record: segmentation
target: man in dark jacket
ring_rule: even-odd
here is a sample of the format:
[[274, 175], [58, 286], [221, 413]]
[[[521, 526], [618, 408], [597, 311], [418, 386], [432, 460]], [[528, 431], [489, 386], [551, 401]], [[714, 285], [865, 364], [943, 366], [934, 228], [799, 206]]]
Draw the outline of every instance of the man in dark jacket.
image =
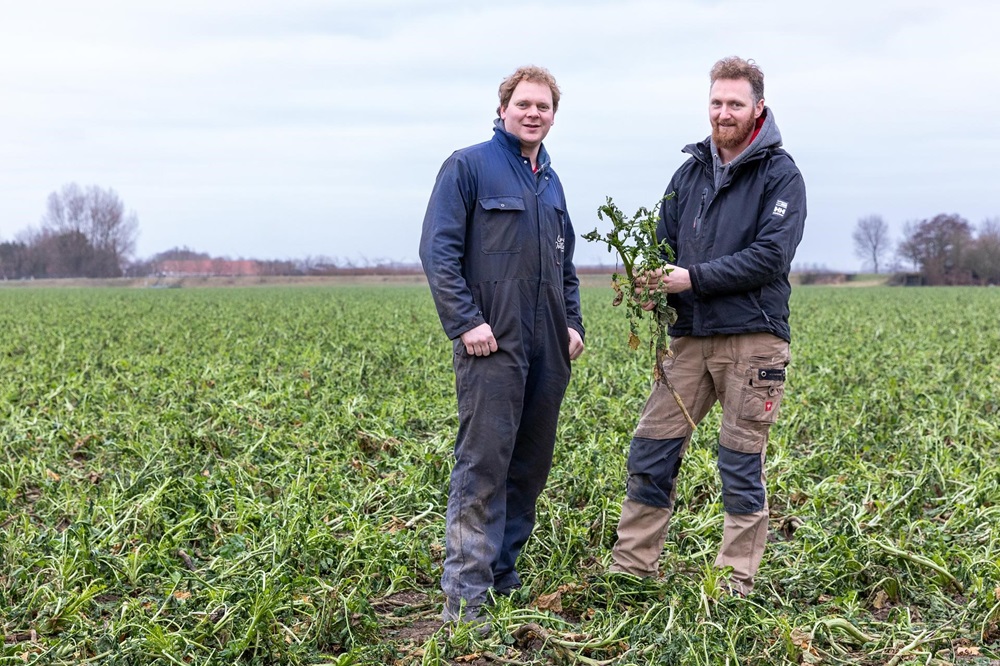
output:
[[[718, 443], [718, 467], [722, 483], [725, 515], [723, 538], [715, 565], [730, 569], [729, 591], [742, 597], [750, 593], [764, 551], [768, 522], [764, 464], [769, 429], [778, 416], [789, 358], [789, 271], [796, 247], [802, 237], [807, 201], [802, 176], [789, 155], [779, 147], [783, 144], [772, 112], [763, 102], [763, 73], [754, 63], [734, 57], [721, 60], [712, 68], [709, 110], [712, 134], [703, 141], [683, 148], [691, 157], [677, 170], [665, 192], [676, 194], [663, 202], [658, 233], [676, 253], [676, 267], [652, 276], [679, 314], [670, 330], [672, 358], [663, 363], [665, 372], [696, 422], [701, 421], [715, 402], [721, 402], [723, 418]], [[675, 483], [692, 431], [669, 390], [657, 383], [648, 399], [630, 445], [627, 489], [613, 553], [612, 570], [644, 576], [655, 576], [676, 494]]]
[[443, 620], [478, 620], [489, 589], [507, 595], [522, 585], [514, 564], [535, 523], [535, 504], [551, 468], [558, 413], [570, 376], [570, 362], [583, 352], [583, 334], [577, 277], [572, 261], [575, 239], [561, 185], [542, 143], [554, 120], [561, 94], [550, 72], [540, 67], [521, 67], [499, 86], [500, 104], [492, 140], [454, 152], [438, 173], [423, 224], [419, 254], [446, 334], [453, 340], [459, 419], [446, 517], [446, 556], [441, 584], [446, 598]]

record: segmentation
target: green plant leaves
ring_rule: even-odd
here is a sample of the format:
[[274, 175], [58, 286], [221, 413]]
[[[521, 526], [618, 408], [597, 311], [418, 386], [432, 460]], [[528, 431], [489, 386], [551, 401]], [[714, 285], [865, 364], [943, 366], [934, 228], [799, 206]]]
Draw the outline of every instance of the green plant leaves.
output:
[[[447, 635], [437, 622], [447, 486], [457, 422], [451, 354], [426, 289], [416, 286], [165, 290], [0, 288], [0, 585], [0, 657], [12, 663], [359, 663], [446, 663], [485, 652], [520, 663], [829, 664], [904, 662], [908, 656], [926, 663], [988, 663], [1000, 643], [1000, 467], [999, 293], [985, 289], [795, 288], [792, 299], [793, 356], [781, 418], [772, 431], [767, 466], [771, 512], [770, 541], [754, 593], [745, 601], [721, 594], [721, 574], [712, 567], [721, 535], [722, 505], [715, 457], [719, 410], [702, 420], [678, 478], [677, 507], [656, 581], [610, 579], [605, 572], [624, 490], [628, 442], [651, 383], [644, 357], [627, 351], [628, 325], [608, 300], [607, 279], [584, 277], [582, 300], [589, 335], [562, 407], [554, 466], [519, 566], [526, 587], [492, 608], [492, 635]], [[513, 633], [532, 623], [543, 629], [517, 644]]]

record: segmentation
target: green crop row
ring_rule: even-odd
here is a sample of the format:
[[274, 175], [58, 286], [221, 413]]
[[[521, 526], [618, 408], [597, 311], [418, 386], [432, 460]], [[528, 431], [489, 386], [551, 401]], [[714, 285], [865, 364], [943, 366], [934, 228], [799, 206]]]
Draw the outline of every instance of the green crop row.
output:
[[425, 286], [191, 289], [5, 289], [0, 297], [0, 664], [381, 664], [437, 663], [594, 664], [991, 664], [1000, 650], [1000, 308], [1000, 291], [988, 289], [797, 288], [792, 299], [793, 344], [788, 389], [768, 450], [771, 538], [754, 594], [747, 601], [724, 597], [713, 563], [722, 525], [721, 491], [715, 465], [717, 410], [700, 425], [681, 473], [677, 508], [656, 582], [605, 575], [624, 487], [627, 445], [650, 384], [652, 358], [627, 347], [628, 324], [610, 305], [611, 288], [586, 288], [583, 294], [587, 341], [563, 406], [555, 463], [521, 567], [526, 588], [492, 608], [494, 631], [488, 636], [440, 628], [438, 582], [443, 554], [444, 513], [456, 420], [451, 354]]

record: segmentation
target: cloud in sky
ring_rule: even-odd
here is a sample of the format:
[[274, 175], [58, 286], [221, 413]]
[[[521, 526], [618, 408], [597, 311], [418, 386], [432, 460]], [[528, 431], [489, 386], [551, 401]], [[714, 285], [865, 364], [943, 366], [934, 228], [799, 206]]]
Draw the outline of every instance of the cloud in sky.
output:
[[[756, 59], [766, 73], [766, 95], [790, 152], [804, 173], [809, 197], [809, 217], [797, 264], [857, 269], [849, 237], [858, 218], [880, 213], [899, 234], [905, 221], [957, 212], [974, 223], [1000, 215], [990, 160], [999, 142], [992, 112], [1000, 96], [994, 83], [1000, 48], [991, 32], [1000, 21], [1000, 7], [978, 2], [775, 2], [764, 5], [727, 0], [501, 3], [442, 0], [135, 2], [53, 0], [42, 3], [6, 3], [0, 16], [0, 241], [39, 223], [48, 194], [68, 182], [114, 188], [140, 219], [140, 256], [182, 245], [219, 255], [285, 259], [322, 255], [345, 259], [414, 261], [422, 216], [438, 168], [452, 150], [490, 138], [499, 81], [521, 63], [543, 64], [556, 75], [565, 96], [546, 144], [565, 186], [577, 232], [597, 226], [596, 207], [610, 194], [626, 210], [655, 202], [683, 158], [680, 148], [707, 135], [707, 72], [714, 60], [732, 53]], [[578, 263], [611, 262], [603, 248], [580, 242]]]

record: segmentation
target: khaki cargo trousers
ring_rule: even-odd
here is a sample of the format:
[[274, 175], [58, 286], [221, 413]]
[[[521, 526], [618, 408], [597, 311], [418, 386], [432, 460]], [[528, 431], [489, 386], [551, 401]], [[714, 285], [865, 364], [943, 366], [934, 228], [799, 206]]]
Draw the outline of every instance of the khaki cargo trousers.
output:
[[[664, 361], [665, 372], [696, 423], [701, 421], [717, 401], [721, 404], [723, 417], [718, 443], [718, 467], [722, 483], [725, 514], [722, 543], [715, 564], [719, 568], [732, 567], [729, 585], [734, 591], [749, 595], [765, 549], [768, 520], [764, 468], [769, 427], [776, 421], [784, 391], [785, 369], [790, 360], [789, 343], [768, 333], [673, 338], [670, 344], [673, 357]], [[664, 384], [657, 383], [649, 396], [630, 444], [627, 491], [623, 503], [611, 570], [655, 577], [676, 497], [676, 481], [692, 432], [675, 400]]]

